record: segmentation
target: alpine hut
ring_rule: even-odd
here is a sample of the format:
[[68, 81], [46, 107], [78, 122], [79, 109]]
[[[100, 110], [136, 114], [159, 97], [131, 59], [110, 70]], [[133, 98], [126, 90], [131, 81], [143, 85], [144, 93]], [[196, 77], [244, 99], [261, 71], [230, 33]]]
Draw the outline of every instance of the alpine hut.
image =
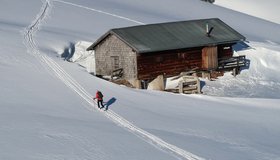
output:
[[112, 29], [103, 35], [86, 50], [95, 50], [96, 75], [112, 75], [113, 72], [117, 70], [122, 72], [121, 77], [127, 80], [136, 87], [141, 88], [140, 81], [150, 81], [161, 75], [165, 78], [175, 76], [183, 72], [191, 70], [195, 68], [201, 71], [214, 71], [219, 69], [219, 59], [230, 59], [233, 55], [232, 46], [240, 41], [244, 41], [245, 37], [218, 18], [214, 18], [210, 19], [205, 19], [186, 21], [173, 22], [135, 26], [122, 28]]

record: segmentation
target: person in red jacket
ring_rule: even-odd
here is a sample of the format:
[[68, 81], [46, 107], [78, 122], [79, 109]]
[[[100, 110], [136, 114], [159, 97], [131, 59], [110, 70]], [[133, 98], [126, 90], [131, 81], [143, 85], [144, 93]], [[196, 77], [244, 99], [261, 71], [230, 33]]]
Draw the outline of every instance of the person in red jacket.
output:
[[[102, 109], [101, 108], [104, 108], [103, 101], [103, 94], [99, 91], [97, 91], [96, 94], [95, 98], [93, 98], [94, 100], [97, 99], [97, 102], [98, 108]], [[101, 106], [102, 107], [100, 107], [100, 106]]]

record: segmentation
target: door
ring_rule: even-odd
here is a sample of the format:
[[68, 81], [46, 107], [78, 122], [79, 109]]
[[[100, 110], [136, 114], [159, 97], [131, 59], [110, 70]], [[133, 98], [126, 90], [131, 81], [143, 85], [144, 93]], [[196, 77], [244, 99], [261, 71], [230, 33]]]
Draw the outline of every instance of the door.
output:
[[202, 49], [202, 68], [206, 70], [216, 70], [218, 66], [218, 57], [217, 46], [212, 46], [214, 47], [206, 47]]
[[111, 56], [111, 62], [112, 70], [115, 70], [120, 68], [120, 65], [119, 56]]

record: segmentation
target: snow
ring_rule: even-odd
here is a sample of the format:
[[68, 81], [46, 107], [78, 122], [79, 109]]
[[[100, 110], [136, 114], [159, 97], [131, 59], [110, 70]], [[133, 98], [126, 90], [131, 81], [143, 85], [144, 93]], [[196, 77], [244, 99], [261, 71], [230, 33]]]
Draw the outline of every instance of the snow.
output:
[[86, 51], [87, 48], [92, 44], [91, 42], [79, 41], [79, 42], [75, 44], [76, 45], [71, 48], [66, 48], [64, 55], [66, 52], [65, 59], [69, 58], [70, 61], [73, 62], [77, 63], [86, 68], [87, 72], [95, 74], [95, 60], [94, 51]]
[[[177, 159], [202, 160], [202, 159], [229, 160], [243, 159], [250, 160], [260, 159], [275, 160], [279, 159], [280, 144], [278, 140], [280, 133], [279, 115], [280, 111], [279, 103], [280, 79], [278, 70], [280, 57], [279, 24], [256, 18], [261, 16], [262, 12], [258, 12], [251, 16], [208, 3], [195, 0], [154, 1], [105, 0], [107, 1], [91, 0], [41, 0], [18, 1], [2, 0], [0, 8], [0, 125], [0, 159], [105, 159], [115, 160], [126, 159], [160, 159], [164, 160]], [[229, 74], [214, 81], [204, 80], [203, 95], [184, 95], [148, 90], [139, 90], [116, 85], [98, 78], [87, 72], [94, 72], [93, 52], [85, 52], [86, 46], [94, 41], [111, 28], [161, 22], [192, 19], [218, 17], [247, 37], [248, 48], [235, 47], [237, 55], [245, 55], [250, 61], [250, 67], [245, 69], [235, 78]], [[101, 90], [105, 96], [104, 100], [110, 104], [107, 112], [96, 109], [96, 104], [91, 100], [97, 89]], [[243, 7], [243, 2], [236, 0], [235, 6]], [[259, 4], [248, 0], [252, 6]], [[74, 53], [73, 57], [68, 60], [68, 55]], [[272, 16], [279, 16], [271, 12], [267, 12]]]
[[248, 44], [255, 47], [252, 49], [236, 52], [240, 55], [246, 55], [250, 65], [249, 69], [245, 68], [242, 70], [240, 75], [235, 78], [229, 73], [215, 81], [207, 81], [207, 85], [202, 90], [209, 95], [221, 96], [238, 97], [242, 97], [275, 98], [279, 99], [280, 97], [279, 93], [280, 89], [280, 77], [278, 68], [280, 60], [279, 52], [280, 50], [279, 46], [272, 44], [268, 44], [253, 42]]
[[280, 19], [278, 13], [279, 15], [279, 9], [280, 1], [276, 0], [265, 0], [267, 1], [259, 0], [245, 0], [247, 1], [239, 0], [230, 1], [226, 0], [215, 0], [215, 4], [231, 9], [244, 13], [254, 16], [276, 23], [280, 24]]

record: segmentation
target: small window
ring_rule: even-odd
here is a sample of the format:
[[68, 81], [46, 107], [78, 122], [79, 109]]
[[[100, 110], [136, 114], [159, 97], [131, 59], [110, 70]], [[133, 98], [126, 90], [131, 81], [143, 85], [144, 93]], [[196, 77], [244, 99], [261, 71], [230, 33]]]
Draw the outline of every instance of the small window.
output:
[[120, 67], [119, 56], [111, 56], [111, 61], [113, 69], [116, 70], [114, 69], [119, 69]]

